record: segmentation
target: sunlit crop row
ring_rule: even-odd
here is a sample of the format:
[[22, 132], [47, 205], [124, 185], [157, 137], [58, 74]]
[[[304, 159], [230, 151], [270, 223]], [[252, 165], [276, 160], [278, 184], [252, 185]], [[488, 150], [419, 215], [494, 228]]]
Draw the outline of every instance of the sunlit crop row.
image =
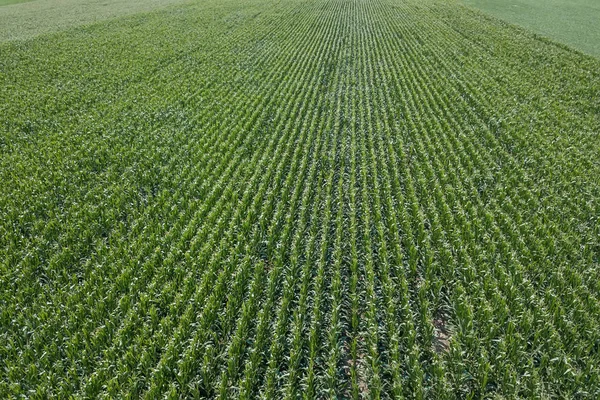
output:
[[600, 392], [600, 62], [445, 0], [314, 0], [225, 2], [182, 5], [29, 40], [0, 45], [0, 175], [0, 398], [262, 398], [266, 399], [359, 398], [599, 398]]

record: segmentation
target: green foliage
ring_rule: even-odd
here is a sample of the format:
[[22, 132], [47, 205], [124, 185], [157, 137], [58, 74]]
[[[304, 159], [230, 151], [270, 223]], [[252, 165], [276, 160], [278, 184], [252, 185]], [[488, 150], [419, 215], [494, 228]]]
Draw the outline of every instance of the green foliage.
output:
[[600, 62], [445, 1], [389, 0], [248, 0], [193, 3], [0, 46], [0, 367], [0, 398], [256, 398], [281, 399], [346, 398], [451, 399], [474, 398], [599, 398], [600, 394], [600, 82]]
[[33, 1], [35, 0], [0, 0], [0, 6], [2, 6], [14, 4], [26, 2]]
[[0, 0], [0, 42], [27, 39], [42, 35], [77, 28], [85, 32], [89, 25], [101, 21], [120, 18], [134, 14], [149, 13], [155, 10], [166, 9], [170, 6], [184, 3], [189, 0]]
[[597, 24], [600, 19], [600, 4], [594, 0], [513, 0], [509, 2], [502, 0], [458, 0], [467, 5], [481, 10], [496, 17], [517, 25], [578, 49], [591, 55], [600, 56], [600, 31]]

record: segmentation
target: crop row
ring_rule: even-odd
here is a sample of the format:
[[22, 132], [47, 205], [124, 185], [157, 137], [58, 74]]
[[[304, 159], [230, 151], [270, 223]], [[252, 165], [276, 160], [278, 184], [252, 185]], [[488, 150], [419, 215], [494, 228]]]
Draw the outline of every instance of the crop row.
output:
[[187, 4], [0, 47], [1, 149], [0, 172], [5, 189], [0, 196], [0, 397], [169, 398], [417, 398], [597, 398], [600, 394], [600, 171], [598, 146], [600, 75], [597, 61], [447, 1], [379, 0], [250, 0], [242, 5], [232, 1]]

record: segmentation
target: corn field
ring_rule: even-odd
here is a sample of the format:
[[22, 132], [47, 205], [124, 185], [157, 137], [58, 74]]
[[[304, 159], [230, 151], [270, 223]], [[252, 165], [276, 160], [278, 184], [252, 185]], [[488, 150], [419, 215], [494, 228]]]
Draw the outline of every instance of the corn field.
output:
[[423, 399], [599, 399], [600, 391], [600, 61], [447, 0], [212, 0], [192, 2], [0, 45], [0, 398]]

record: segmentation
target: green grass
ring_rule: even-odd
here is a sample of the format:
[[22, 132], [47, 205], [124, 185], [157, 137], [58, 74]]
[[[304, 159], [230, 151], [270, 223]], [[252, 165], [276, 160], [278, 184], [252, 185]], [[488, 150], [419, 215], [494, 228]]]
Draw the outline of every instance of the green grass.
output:
[[460, 0], [465, 4], [482, 10], [490, 14], [538, 33], [592, 55], [600, 56], [600, 3], [594, 0]]
[[600, 398], [600, 62], [451, 2], [432, 0], [217, 0], [178, 5], [0, 45], [0, 398], [326, 398], [499, 398]]
[[22, 3], [32, 1], [36, 1], [34, 0], [0, 0], [0, 7], [2, 6], [15, 4], [20, 3]]
[[0, 7], [0, 42], [27, 39], [41, 35], [84, 26], [106, 20], [122, 17], [129, 15], [148, 12], [177, 4], [182, 4], [190, 0], [30, 0], [23, 1], [17, 0], [0, 0], [0, 5], [18, 3], [8, 7]]

